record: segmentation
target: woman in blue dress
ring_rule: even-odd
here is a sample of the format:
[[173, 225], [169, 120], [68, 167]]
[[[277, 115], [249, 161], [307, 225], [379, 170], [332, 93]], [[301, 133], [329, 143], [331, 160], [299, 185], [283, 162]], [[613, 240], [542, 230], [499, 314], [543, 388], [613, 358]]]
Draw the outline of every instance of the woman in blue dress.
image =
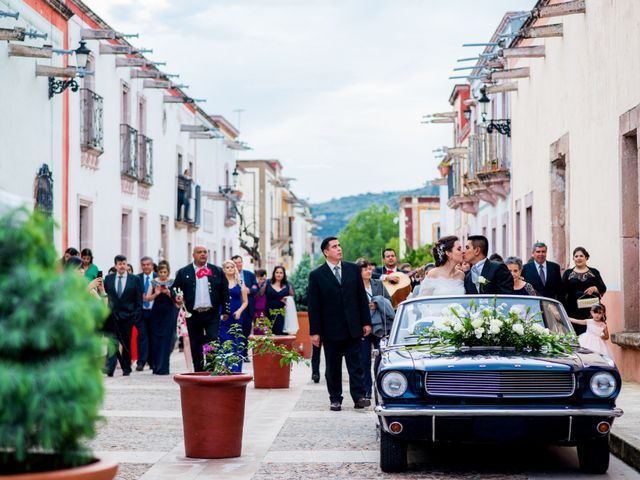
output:
[[143, 301], [153, 301], [153, 305], [151, 311], [151, 316], [153, 324], [152, 336], [151, 340], [152, 344], [153, 360], [154, 369], [153, 373], [159, 375], [168, 375], [170, 372], [170, 356], [173, 350], [176, 339], [176, 326], [178, 311], [172, 298], [170, 290], [172, 282], [169, 278], [170, 270], [169, 264], [165, 260], [158, 263], [158, 277], [152, 281], [147, 292], [143, 296]]
[[264, 284], [258, 294], [266, 296], [266, 313], [272, 325], [272, 333], [275, 335], [284, 335], [284, 312], [287, 296], [294, 296], [294, 292], [293, 288], [287, 279], [285, 267], [281, 266], [275, 266], [271, 279]]
[[[223, 271], [227, 279], [229, 286], [230, 308], [231, 313], [227, 320], [221, 320], [219, 335], [219, 340], [221, 343], [231, 339], [234, 345], [234, 353], [240, 356], [244, 353], [243, 343], [244, 341], [243, 337], [238, 338], [230, 331], [233, 326], [238, 325], [240, 335], [242, 331], [242, 315], [244, 311], [248, 306], [248, 296], [247, 289], [241, 283], [239, 273], [233, 261], [229, 260], [222, 264]], [[242, 361], [232, 367], [232, 372], [242, 372]]]

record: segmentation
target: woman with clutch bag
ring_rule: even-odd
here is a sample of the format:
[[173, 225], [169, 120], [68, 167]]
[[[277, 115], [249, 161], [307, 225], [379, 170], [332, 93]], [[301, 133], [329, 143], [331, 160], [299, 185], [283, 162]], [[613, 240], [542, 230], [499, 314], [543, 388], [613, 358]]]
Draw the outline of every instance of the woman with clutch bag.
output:
[[[589, 254], [584, 247], [576, 247], [573, 251], [574, 268], [565, 270], [562, 279], [564, 290], [566, 295], [564, 303], [565, 308], [569, 317], [576, 319], [583, 320], [590, 318], [590, 307], [597, 303], [606, 291], [606, 287], [598, 270], [587, 265]], [[586, 326], [582, 325], [574, 325], [575, 333], [579, 335], [586, 331]]]
[[158, 276], [151, 281], [148, 292], [143, 295], [143, 301], [154, 301], [151, 310], [151, 319], [153, 323], [153, 327], [151, 339], [153, 356], [154, 374], [159, 375], [169, 375], [170, 356], [174, 346], [176, 337], [176, 324], [178, 311], [172, 298], [170, 289], [173, 282], [169, 279], [170, 269], [168, 262], [162, 260], [158, 265]]

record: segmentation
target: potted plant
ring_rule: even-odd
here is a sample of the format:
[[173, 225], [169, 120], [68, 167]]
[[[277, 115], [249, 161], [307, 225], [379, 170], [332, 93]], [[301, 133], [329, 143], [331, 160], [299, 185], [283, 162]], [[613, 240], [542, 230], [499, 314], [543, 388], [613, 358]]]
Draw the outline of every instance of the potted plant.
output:
[[186, 373], [175, 375], [174, 380], [180, 387], [181, 402], [186, 456], [193, 458], [228, 458], [241, 456], [246, 392], [246, 386], [252, 379], [251, 375], [233, 372], [234, 368], [242, 363], [243, 359], [236, 345], [243, 337], [240, 326], [236, 325], [229, 330], [237, 341], [227, 340], [223, 342], [216, 340], [204, 345], [203, 350], [206, 372]]
[[309, 324], [307, 300], [308, 279], [309, 275], [313, 268], [310, 255], [306, 252], [291, 277], [291, 282], [295, 292], [295, 299], [299, 328], [296, 334], [296, 338], [292, 346], [301, 353], [305, 359], [310, 359], [312, 355], [312, 347], [309, 332], [310, 325]]
[[97, 330], [108, 313], [104, 303], [90, 293], [85, 279], [74, 270], [60, 272], [56, 252], [51, 240], [53, 222], [37, 213], [31, 214], [24, 209], [12, 211], [0, 218], [0, 327], [0, 453], [3, 478], [37, 479], [60, 478], [113, 479], [117, 471], [117, 464], [95, 459], [85, 443], [95, 435], [95, 424], [104, 393], [102, 374], [104, 344]]
[[[291, 363], [304, 361], [304, 357], [293, 346], [296, 337], [292, 335], [272, 335], [271, 322], [265, 318], [262, 323], [265, 334], [250, 336], [248, 343], [252, 353], [254, 380], [255, 388], [289, 388], [290, 382]], [[284, 308], [280, 313], [284, 316]]]

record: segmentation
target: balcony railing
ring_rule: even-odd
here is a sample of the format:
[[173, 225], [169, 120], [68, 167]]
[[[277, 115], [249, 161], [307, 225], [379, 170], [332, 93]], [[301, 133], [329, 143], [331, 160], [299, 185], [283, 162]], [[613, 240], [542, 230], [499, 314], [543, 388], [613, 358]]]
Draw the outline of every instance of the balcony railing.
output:
[[469, 189], [483, 200], [494, 205], [497, 201], [498, 197], [505, 198], [508, 193], [510, 175], [509, 170], [508, 137], [495, 132], [491, 133], [483, 132], [469, 137]]
[[144, 135], [138, 134], [138, 153], [139, 159], [138, 180], [142, 183], [148, 185], [153, 185], [153, 141]]
[[177, 209], [175, 219], [180, 224], [187, 224], [191, 228], [199, 228], [201, 223], [202, 194], [200, 185], [196, 185], [191, 178], [183, 175], [178, 175], [177, 180]]
[[480, 199], [474, 195], [468, 188], [469, 169], [468, 165], [469, 159], [460, 155], [452, 160], [448, 178], [449, 195], [448, 206], [454, 209], [460, 208], [462, 211], [473, 214], [477, 214], [477, 207]]
[[138, 151], [137, 130], [126, 124], [120, 124], [120, 144], [121, 174], [132, 179], [137, 180], [138, 178]]
[[103, 116], [103, 98], [91, 90], [83, 87], [80, 91], [81, 121], [81, 149], [83, 152], [92, 151], [98, 154], [103, 153], [104, 149]]

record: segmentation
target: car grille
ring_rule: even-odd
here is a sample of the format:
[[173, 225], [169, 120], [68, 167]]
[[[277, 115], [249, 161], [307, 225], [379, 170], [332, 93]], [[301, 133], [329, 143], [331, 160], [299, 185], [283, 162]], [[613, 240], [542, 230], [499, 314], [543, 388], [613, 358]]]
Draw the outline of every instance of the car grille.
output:
[[430, 395], [439, 396], [505, 398], [514, 398], [569, 397], [575, 392], [575, 376], [569, 372], [521, 371], [477, 371], [437, 372], [427, 372], [425, 383], [426, 392]]

